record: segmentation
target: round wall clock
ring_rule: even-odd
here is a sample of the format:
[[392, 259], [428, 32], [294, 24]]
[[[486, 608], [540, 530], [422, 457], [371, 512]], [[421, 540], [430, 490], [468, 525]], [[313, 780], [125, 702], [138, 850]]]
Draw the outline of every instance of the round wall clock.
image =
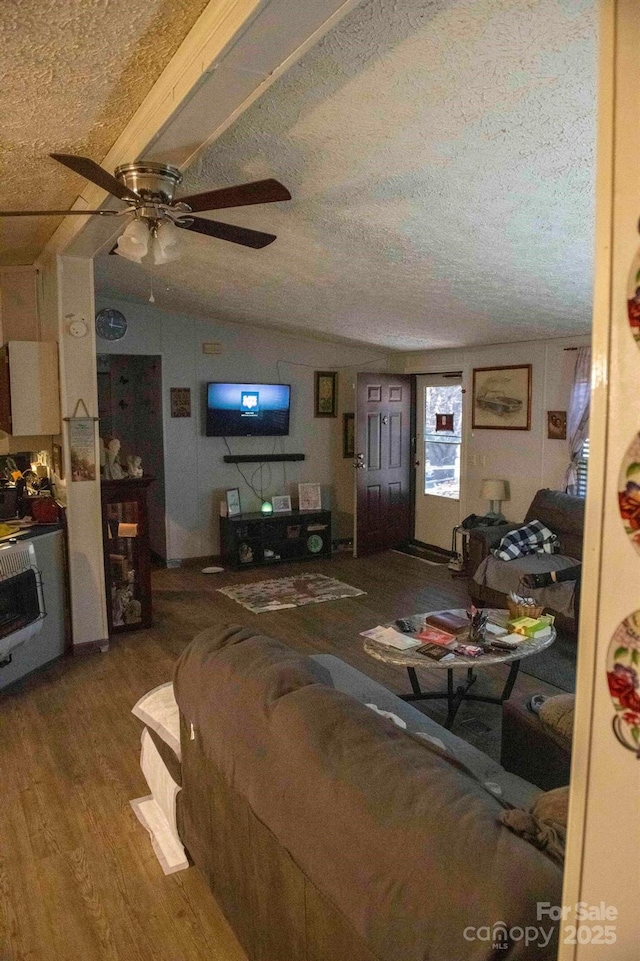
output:
[[105, 308], [98, 313], [96, 317], [96, 331], [99, 337], [109, 341], [115, 341], [121, 339], [126, 333], [128, 326], [127, 320], [121, 312], [112, 308]]

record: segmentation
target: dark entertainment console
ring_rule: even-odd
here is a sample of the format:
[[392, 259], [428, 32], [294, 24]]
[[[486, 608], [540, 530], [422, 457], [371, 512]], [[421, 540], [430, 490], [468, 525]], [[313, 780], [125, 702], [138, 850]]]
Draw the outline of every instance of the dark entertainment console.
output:
[[220, 518], [221, 548], [223, 562], [235, 568], [262, 566], [289, 561], [304, 560], [331, 556], [331, 511], [320, 510], [316, 511], [293, 511], [280, 514], [269, 514], [253, 513]]

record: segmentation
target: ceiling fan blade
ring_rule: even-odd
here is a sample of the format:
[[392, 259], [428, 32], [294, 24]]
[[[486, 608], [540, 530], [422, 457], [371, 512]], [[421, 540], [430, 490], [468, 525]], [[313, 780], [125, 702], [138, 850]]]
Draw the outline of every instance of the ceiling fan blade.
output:
[[55, 210], [33, 211], [0, 211], [0, 217], [15, 217], [38, 216], [65, 216], [69, 215], [88, 216], [98, 215], [99, 216], [118, 216], [118, 212], [110, 210]]
[[257, 249], [265, 247], [270, 244], [276, 239], [275, 235], [269, 234], [216, 221], [195, 217], [189, 217], [191, 223], [183, 224], [177, 221], [177, 226], [184, 229], [197, 232], [245, 246]]
[[192, 211], [196, 212], [214, 210], [233, 207], [290, 200], [291, 195], [287, 188], [274, 179], [268, 179], [177, 198], [177, 202], [188, 204]]
[[97, 163], [88, 158], [74, 155], [58, 154], [50, 154], [51, 158], [56, 160], [67, 167], [118, 198], [122, 200], [139, 202], [140, 198], [132, 191], [105, 170]]

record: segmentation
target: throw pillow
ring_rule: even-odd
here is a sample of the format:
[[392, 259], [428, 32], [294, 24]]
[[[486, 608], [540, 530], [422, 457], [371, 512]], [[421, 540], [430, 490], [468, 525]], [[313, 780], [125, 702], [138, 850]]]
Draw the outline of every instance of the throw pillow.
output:
[[572, 738], [574, 716], [575, 694], [563, 694], [547, 698], [541, 705], [538, 713], [541, 722], [547, 727], [562, 737], [570, 746]]
[[569, 786], [556, 789], [540, 794], [529, 811], [518, 809], [504, 810], [497, 819], [516, 834], [546, 853], [561, 864], [564, 860], [568, 816]]

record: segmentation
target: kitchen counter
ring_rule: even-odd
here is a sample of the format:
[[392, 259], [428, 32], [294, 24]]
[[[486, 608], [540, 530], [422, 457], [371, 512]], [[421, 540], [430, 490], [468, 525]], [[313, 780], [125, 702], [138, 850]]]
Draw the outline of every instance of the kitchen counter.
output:
[[[51, 524], [37, 524], [23, 528], [10, 535], [0, 538], [0, 543], [15, 540], [25, 540], [34, 538], [57, 531], [62, 530], [62, 525], [58, 522]], [[11, 525], [12, 520], [5, 520], [4, 523]]]
[[[67, 644], [65, 606], [65, 569], [66, 561], [63, 530], [60, 524], [50, 525], [35, 525], [15, 535], [18, 540], [33, 540], [36, 553], [36, 565], [41, 574], [46, 614], [41, 631], [13, 650], [11, 662], [0, 669], [0, 690], [15, 682], [64, 654]], [[1, 543], [7, 544], [10, 539], [6, 537]]]

